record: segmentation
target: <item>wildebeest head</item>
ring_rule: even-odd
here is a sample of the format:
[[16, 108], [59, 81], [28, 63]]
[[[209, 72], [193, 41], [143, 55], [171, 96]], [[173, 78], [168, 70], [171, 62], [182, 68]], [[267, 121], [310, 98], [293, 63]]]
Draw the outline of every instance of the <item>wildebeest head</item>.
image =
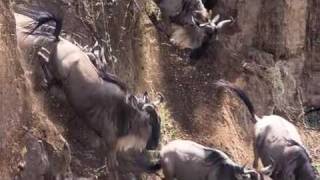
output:
[[161, 121], [156, 110], [157, 108], [156, 106], [163, 102], [163, 96], [160, 94], [158, 94], [158, 99], [155, 101], [151, 102], [150, 100], [147, 92], [145, 92], [140, 100], [140, 106], [142, 110], [148, 114], [149, 118], [149, 125], [151, 125], [151, 134], [148, 140], [146, 147], [146, 149], [151, 150], [157, 148], [160, 138], [160, 121]]
[[208, 21], [203, 23], [199, 22], [198, 22], [196, 18], [193, 18], [194, 23], [198, 25], [199, 27], [204, 29], [206, 33], [210, 35], [213, 34], [217, 34], [220, 29], [221, 29], [227, 24], [231, 23], [233, 20], [232, 18], [230, 19], [225, 20], [221, 21], [218, 24], [219, 18], [220, 20], [220, 16], [219, 14], [214, 17], [215, 18], [209, 19], [208, 20]]
[[231, 23], [234, 20], [230, 19], [224, 20], [218, 23], [219, 19], [220, 19], [220, 15], [216, 15], [213, 19], [210, 14], [207, 16], [211, 17], [209, 19], [208, 17], [206, 21], [204, 21], [198, 17], [191, 16], [191, 22], [193, 23], [184, 26], [176, 25], [175, 24], [172, 26], [173, 32], [171, 36], [170, 41], [177, 46], [182, 49], [190, 49], [199, 51], [199, 53], [198, 54], [203, 52], [202, 50], [207, 48], [208, 44], [212, 37], [217, 37], [218, 34], [221, 29], [227, 24]]
[[226, 170], [228, 169], [227, 167], [223, 167], [220, 169], [224, 169], [222, 174], [221, 175], [224, 179], [235, 180], [272, 180], [270, 177], [271, 173], [272, 175], [273, 167], [271, 166], [269, 166], [259, 171], [257, 171], [257, 170], [245, 167], [241, 167], [237, 165], [234, 165], [230, 166], [229, 164], [229, 168], [230, 168], [233, 170]]
[[274, 171], [274, 166], [272, 165], [270, 165], [258, 171], [257, 170], [244, 168], [242, 170], [242, 172], [241, 172], [236, 176], [238, 180], [272, 180], [271, 176], [273, 171]]
[[117, 143], [117, 148], [125, 151], [132, 148], [132, 149], [141, 150], [145, 149], [150, 150], [156, 149], [159, 143], [160, 137], [160, 118], [156, 110], [156, 106], [164, 100], [161, 95], [157, 101], [151, 102], [149, 98], [148, 93], [145, 92], [142, 96], [138, 96], [130, 95], [127, 98], [127, 103], [130, 107], [130, 112], [125, 112], [127, 113], [126, 118], [128, 120], [126, 124], [129, 127], [122, 127], [122, 129], [127, 129], [126, 135], [120, 137]]

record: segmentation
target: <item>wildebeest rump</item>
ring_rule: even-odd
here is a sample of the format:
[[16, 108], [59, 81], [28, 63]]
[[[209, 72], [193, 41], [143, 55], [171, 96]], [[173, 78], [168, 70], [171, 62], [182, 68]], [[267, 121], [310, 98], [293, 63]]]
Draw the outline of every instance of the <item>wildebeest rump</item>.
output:
[[253, 165], [257, 168], [259, 157], [265, 166], [271, 163], [275, 163], [275, 170], [272, 176], [273, 179], [286, 180], [315, 180], [316, 176], [313, 168], [311, 164], [311, 159], [306, 149], [303, 145], [301, 138], [295, 126], [291, 123], [280, 116], [274, 115], [264, 116], [260, 118], [255, 114], [255, 110], [250, 100], [245, 93], [245, 92], [238, 87], [226, 81], [219, 81], [216, 85], [224, 87], [236, 93], [248, 108], [251, 115], [251, 119], [255, 126], [254, 152], [255, 156]]
[[149, 171], [154, 171], [162, 168], [166, 180], [172, 180], [176, 179], [179, 180], [270, 180], [270, 178], [266, 175], [271, 174], [272, 168], [271, 166], [266, 168], [260, 172], [240, 166], [231, 160], [226, 154], [221, 151], [201, 145], [192, 141], [186, 140], [175, 140], [170, 142], [161, 149], [160, 154], [160, 163], [149, 167]]
[[[50, 55], [48, 67], [54, 78], [61, 83], [69, 102], [72, 106], [77, 114], [103, 139], [108, 150], [112, 151], [133, 149], [137, 150], [150, 149], [156, 148], [159, 142], [160, 132], [160, 119], [155, 109], [155, 105], [149, 101], [147, 93], [142, 97], [138, 97], [128, 93], [127, 89], [122, 84], [118, 78], [112, 77], [108, 74], [101, 75], [94, 66], [87, 55], [80, 48], [63, 38], [59, 38], [58, 41], [52, 42], [54, 47]], [[36, 19], [42, 26], [47, 20]], [[56, 23], [57, 27], [63, 23]], [[31, 33], [35, 30], [29, 28]], [[39, 18], [47, 18], [43, 16]]]

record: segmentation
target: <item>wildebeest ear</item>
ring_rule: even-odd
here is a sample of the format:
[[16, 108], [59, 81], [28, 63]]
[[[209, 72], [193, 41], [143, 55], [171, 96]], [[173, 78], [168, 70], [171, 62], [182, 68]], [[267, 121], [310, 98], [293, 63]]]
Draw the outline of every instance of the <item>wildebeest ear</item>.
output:
[[145, 91], [143, 95], [143, 103], [149, 103], [150, 101], [149, 96], [147, 91]]

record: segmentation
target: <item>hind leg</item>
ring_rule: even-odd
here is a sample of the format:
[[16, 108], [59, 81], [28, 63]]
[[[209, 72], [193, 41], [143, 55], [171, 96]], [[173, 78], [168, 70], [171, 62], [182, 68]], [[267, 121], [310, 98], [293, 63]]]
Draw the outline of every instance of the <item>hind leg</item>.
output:
[[[47, 49], [43, 48], [41, 48], [41, 49], [37, 54], [40, 59], [39, 63], [41, 67], [42, 71], [44, 75], [43, 79], [40, 85], [46, 89], [50, 89], [50, 87], [54, 85], [58, 85], [59, 86], [60, 84], [53, 76], [49, 69], [48, 64], [49, 66], [49, 59], [48, 57], [50, 53]], [[45, 55], [46, 54], [48, 55]]]
[[163, 158], [162, 162], [160, 163], [162, 164], [164, 177], [165, 177], [164, 180], [173, 180], [175, 179], [174, 170], [174, 166], [173, 162], [171, 162], [169, 158]]
[[259, 158], [259, 154], [258, 150], [259, 146], [259, 138], [256, 138], [253, 144], [254, 157], [253, 166], [256, 170], [258, 168]]

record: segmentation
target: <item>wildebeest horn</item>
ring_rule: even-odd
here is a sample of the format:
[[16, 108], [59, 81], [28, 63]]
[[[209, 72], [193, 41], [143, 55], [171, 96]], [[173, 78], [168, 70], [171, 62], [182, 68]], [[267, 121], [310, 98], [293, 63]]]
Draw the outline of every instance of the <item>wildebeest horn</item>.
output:
[[153, 102], [153, 104], [157, 106], [157, 105], [161, 104], [164, 100], [164, 98], [162, 94], [158, 92], [157, 95], [158, 96], [156, 101]]
[[212, 19], [213, 17], [213, 13], [211, 9], [208, 11], [208, 15], [209, 19]]
[[197, 25], [197, 23], [194, 17], [192, 16], [191, 15], [191, 20], [194, 25]]
[[143, 103], [149, 103], [150, 102], [148, 93], [146, 90], [143, 95]]
[[212, 25], [209, 23], [203, 23], [198, 26], [203, 27], [208, 25]]
[[212, 25], [216, 25], [216, 24], [219, 20], [220, 19], [220, 15], [218, 14], [211, 20], [210, 24]]
[[244, 171], [244, 174], [248, 174], [257, 173], [255, 170], [249, 169], [244, 169], [243, 173]]
[[218, 23], [216, 27], [216, 29], [220, 29], [227, 24], [232, 22], [234, 20], [229, 19], [228, 20], [224, 20]]

